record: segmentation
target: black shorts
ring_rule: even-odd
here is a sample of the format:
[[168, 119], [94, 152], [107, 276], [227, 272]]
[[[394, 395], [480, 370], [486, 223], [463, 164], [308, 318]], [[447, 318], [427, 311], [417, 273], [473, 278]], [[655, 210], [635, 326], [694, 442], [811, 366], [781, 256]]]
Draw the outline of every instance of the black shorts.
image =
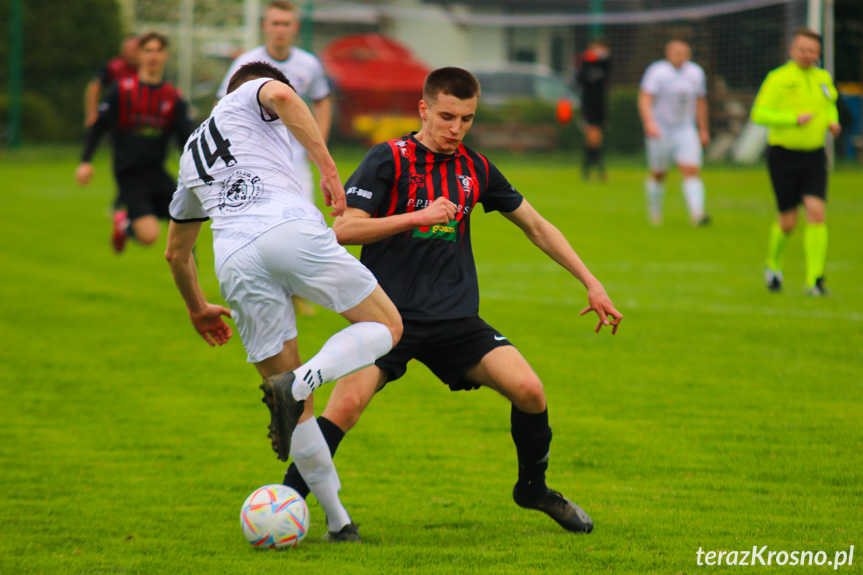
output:
[[130, 220], [134, 220], [143, 216], [153, 215], [161, 219], [169, 219], [169, 206], [178, 183], [165, 170], [161, 165], [130, 168], [114, 173], [120, 191], [115, 206], [125, 206]]
[[605, 110], [603, 106], [586, 106], [582, 108], [582, 118], [585, 123], [590, 126], [596, 126], [602, 128], [605, 123]]
[[415, 358], [424, 364], [453, 391], [477, 389], [480, 385], [463, 379], [464, 372], [478, 364], [485, 355], [497, 347], [512, 345], [505, 337], [478, 316], [473, 317], [432, 321], [419, 321], [407, 319], [403, 321], [404, 331], [401, 339], [395, 348], [375, 362], [376, 367], [388, 372], [387, 382], [397, 380], [405, 374], [407, 362]]
[[797, 151], [778, 146], [770, 146], [767, 153], [767, 160], [769, 172], [779, 212], [786, 212], [794, 209], [802, 203], [803, 196], [812, 196], [820, 198], [826, 201], [827, 191], [827, 160], [824, 148], [811, 151]]

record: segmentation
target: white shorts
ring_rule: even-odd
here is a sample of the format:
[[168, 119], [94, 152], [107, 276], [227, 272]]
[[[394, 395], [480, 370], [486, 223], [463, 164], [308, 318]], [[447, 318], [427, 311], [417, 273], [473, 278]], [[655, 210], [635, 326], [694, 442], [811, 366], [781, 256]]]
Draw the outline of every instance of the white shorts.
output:
[[218, 273], [221, 293], [230, 308], [250, 363], [256, 363], [275, 355], [283, 349], [284, 342], [294, 339], [298, 334], [291, 296], [297, 295], [338, 313], [351, 309], [368, 297], [378, 284], [369, 270], [337, 243], [335, 235], [325, 224], [310, 220], [293, 220], [280, 225], [266, 232], [228, 257]]
[[694, 125], [682, 125], [684, 126], [667, 127], [659, 126], [660, 138], [646, 138], [645, 143], [648, 159], [649, 168], [654, 171], [661, 172], [667, 172], [672, 162], [678, 165], [701, 167], [702, 163], [702, 149], [697, 130]]

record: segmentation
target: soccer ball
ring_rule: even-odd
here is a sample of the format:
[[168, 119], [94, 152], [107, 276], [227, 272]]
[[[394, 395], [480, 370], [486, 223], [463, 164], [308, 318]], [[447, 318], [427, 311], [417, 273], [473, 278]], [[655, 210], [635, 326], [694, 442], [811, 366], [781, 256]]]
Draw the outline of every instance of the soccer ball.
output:
[[262, 486], [250, 494], [243, 504], [240, 515], [241, 528], [246, 539], [255, 549], [279, 549], [296, 546], [307, 534], [310, 523], [309, 510], [305, 501], [295, 490], [280, 484]]

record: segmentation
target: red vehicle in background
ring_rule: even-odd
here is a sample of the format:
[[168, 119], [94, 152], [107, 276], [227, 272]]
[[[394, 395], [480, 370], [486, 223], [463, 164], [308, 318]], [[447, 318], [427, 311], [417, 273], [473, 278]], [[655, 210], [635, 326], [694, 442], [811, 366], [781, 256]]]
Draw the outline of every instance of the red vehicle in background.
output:
[[408, 49], [393, 39], [375, 34], [361, 34], [342, 37], [329, 45], [318, 55], [331, 81], [335, 96], [335, 129], [344, 137], [361, 140], [367, 144], [375, 144], [419, 129], [418, 103], [422, 98], [423, 81], [431, 69], [414, 57]]

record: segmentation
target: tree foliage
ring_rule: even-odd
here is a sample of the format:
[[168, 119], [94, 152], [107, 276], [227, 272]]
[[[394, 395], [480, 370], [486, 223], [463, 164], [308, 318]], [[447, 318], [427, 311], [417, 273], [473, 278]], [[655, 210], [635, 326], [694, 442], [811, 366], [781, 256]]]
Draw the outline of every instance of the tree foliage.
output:
[[[80, 137], [83, 131], [83, 94], [86, 84], [106, 61], [117, 54], [123, 32], [116, 0], [20, 0], [23, 12], [23, 78], [24, 102], [25, 108], [23, 132], [24, 141], [50, 140], [55, 141], [69, 141]], [[8, 83], [10, 56], [8, 26], [11, 0], [0, 0], [0, 19], [6, 28], [0, 36], [0, 80], [5, 88]], [[46, 132], [43, 126], [29, 125], [40, 116], [57, 117], [56, 125]], [[6, 106], [0, 105], [0, 120], [5, 124], [8, 113]]]

